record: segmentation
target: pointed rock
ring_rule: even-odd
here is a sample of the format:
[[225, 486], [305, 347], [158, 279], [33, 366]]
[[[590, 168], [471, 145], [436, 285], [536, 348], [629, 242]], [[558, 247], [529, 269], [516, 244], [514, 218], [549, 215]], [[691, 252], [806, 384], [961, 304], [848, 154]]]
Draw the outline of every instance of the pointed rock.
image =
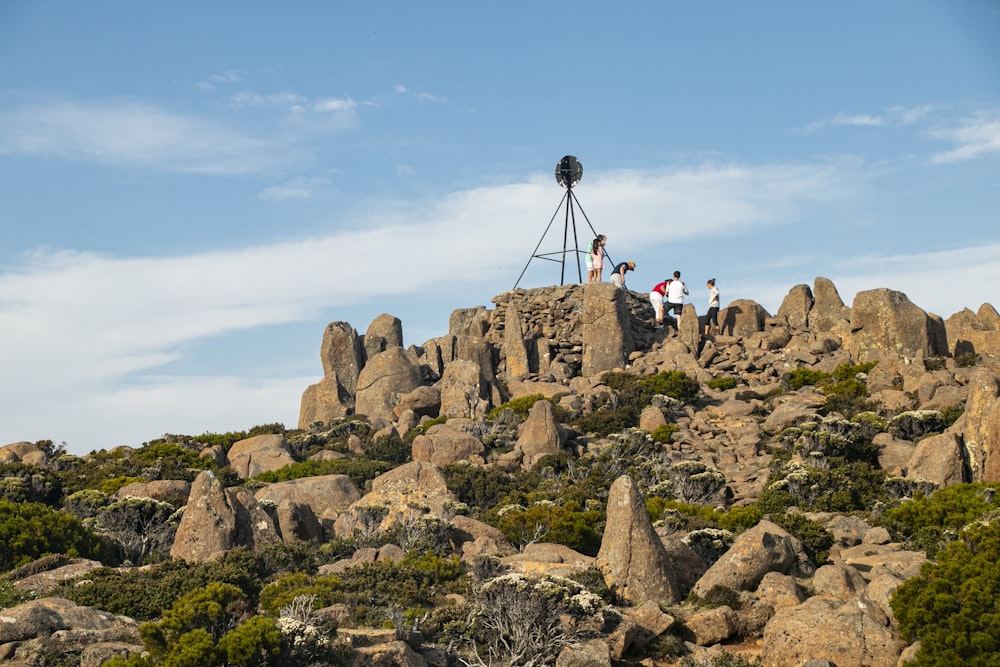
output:
[[658, 603], [671, 604], [678, 600], [679, 595], [672, 562], [652, 526], [642, 495], [635, 483], [630, 477], [623, 475], [616, 480], [610, 489], [607, 506], [607, 521], [596, 564], [603, 574], [607, 586], [618, 595], [634, 605], [650, 600]]
[[634, 344], [631, 332], [630, 317], [625, 298], [625, 292], [610, 283], [598, 283], [585, 286], [584, 291], [582, 321], [582, 339], [583, 343], [582, 376], [588, 377], [619, 368], [624, 368], [628, 361], [629, 356], [634, 350]]
[[543, 399], [536, 401], [529, 411], [528, 419], [520, 426], [520, 434], [514, 448], [524, 452], [523, 465], [525, 469], [530, 469], [538, 459], [548, 454], [556, 454], [561, 452], [568, 436], [566, 429], [556, 421], [552, 403], [548, 400]]

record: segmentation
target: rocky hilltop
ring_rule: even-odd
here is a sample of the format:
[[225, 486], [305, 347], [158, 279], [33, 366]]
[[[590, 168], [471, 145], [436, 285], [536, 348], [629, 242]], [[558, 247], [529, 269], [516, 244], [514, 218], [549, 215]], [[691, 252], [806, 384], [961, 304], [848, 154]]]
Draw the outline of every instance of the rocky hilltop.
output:
[[[847, 307], [830, 280], [820, 279], [791, 288], [775, 315], [746, 299], [720, 310], [721, 331], [706, 335], [692, 303], [667, 327], [656, 330], [647, 296], [601, 284], [517, 290], [495, 296], [494, 306], [454, 310], [446, 335], [404, 348], [402, 322], [380, 314], [361, 335], [347, 322], [331, 322], [319, 346], [323, 378], [303, 392], [298, 430], [249, 436], [227, 446], [187, 439], [182, 444], [212, 465], [183, 479], [168, 479], [163, 466], [113, 493], [116, 500], [147, 498], [180, 509], [148, 551], [191, 564], [218, 561], [237, 549], [261, 552], [286, 545], [306, 545], [337, 557], [300, 576], [342, 585], [356, 572], [406, 560], [434, 532], [433, 553], [459, 562], [470, 583], [461, 592], [397, 604], [426, 611], [404, 623], [397, 608], [389, 632], [359, 629], [358, 606], [331, 593], [317, 613], [348, 645], [341, 659], [355, 665], [662, 665], [762, 664], [770, 667], [898, 665], [921, 649], [901, 632], [891, 596], [929, 561], [925, 545], [885, 517], [891, 509], [944, 488], [1000, 481], [1000, 314], [989, 304], [944, 318], [923, 311], [902, 293], [882, 288], [860, 292]], [[0, 640], [0, 661], [39, 655], [38, 643], [62, 618], [87, 618], [58, 626], [65, 635], [97, 637], [91, 656], [138, 656], [142, 649], [134, 621], [49, 596], [5, 611], [15, 622]], [[95, 560], [33, 566], [14, 585], [38, 593], [86, 589]], [[33, 444], [19, 443], [0, 448], [3, 461], [66, 469]], [[369, 474], [284, 474], [308, 466], [320, 471], [359, 461], [385, 464]], [[465, 636], [448, 635], [446, 627], [464, 627]], [[44, 605], [47, 625], [33, 625]], [[505, 485], [531, 479], [532, 488]]]

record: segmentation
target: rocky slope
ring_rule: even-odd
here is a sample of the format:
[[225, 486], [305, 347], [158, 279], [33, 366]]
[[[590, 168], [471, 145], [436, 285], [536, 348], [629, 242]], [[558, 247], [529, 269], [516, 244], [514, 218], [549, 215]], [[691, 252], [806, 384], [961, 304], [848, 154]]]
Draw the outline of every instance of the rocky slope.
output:
[[[348, 322], [332, 322], [324, 331], [320, 351], [323, 379], [304, 390], [298, 427], [305, 434], [324, 435], [352, 414], [365, 415], [377, 436], [412, 436], [407, 461], [359, 488], [345, 475], [329, 475], [254, 486], [227, 487], [211, 472], [202, 472], [188, 488], [168, 490], [188, 498], [169, 555], [189, 561], [213, 560], [236, 546], [256, 547], [295, 540], [316, 542], [393, 529], [431, 518], [447, 523], [456, 553], [468, 564], [487, 556], [499, 559], [508, 575], [535, 580], [597, 572], [618, 604], [579, 615], [600, 628], [576, 620], [556, 633], [568, 639], [538, 664], [609, 666], [671, 636], [705, 664], [725, 650], [761, 658], [764, 665], [894, 665], [917, 650], [901, 640], [889, 601], [895, 588], [918, 573], [926, 555], [898, 542], [866, 512], [815, 511], [788, 506], [739, 533], [682, 526], [668, 515], [651, 522], [646, 500], [656, 496], [719, 509], [748, 506], [779, 490], [807, 504], [814, 471], [830, 470], [858, 440], [872, 447], [872, 463], [890, 476], [900, 496], [959, 483], [1000, 481], [1000, 315], [988, 304], [944, 318], [922, 311], [903, 294], [882, 288], [859, 293], [848, 308], [829, 279], [817, 278], [814, 284], [793, 286], [775, 315], [752, 301], [735, 301], [720, 312], [721, 332], [705, 335], [694, 305], [688, 304], [678, 323], [656, 330], [647, 297], [604, 284], [517, 290], [496, 296], [494, 306], [455, 310], [446, 335], [404, 349], [401, 321], [389, 315], [378, 316], [361, 336]], [[549, 456], [568, 456], [570, 461], [600, 461], [614, 481], [600, 500], [606, 512], [599, 550], [594, 556], [533, 538], [517, 545], [495, 527], [474, 518], [448, 486], [442, 469], [457, 463], [509, 472], [528, 470]], [[606, 379], [608, 371], [648, 378], [677, 370], [698, 382], [697, 396], [685, 402], [654, 394], [641, 407], [637, 423], [605, 437], [579, 426], [581, 418], [612, 406], [619, 398]], [[252, 437], [228, 448], [203, 451], [244, 478], [287, 467], [299, 456], [286, 435], [275, 434]], [[384, 663], [361, 651], [356, 664], [457, 664], [447, 653], [395, 633]], [[799, 513], [826, 528], [833, 542], [821, 559], [781, 524], [785, 513]], [[867, 397], [850, 397], [802, 380], [863, 366], [844, 380], [865, 387]], [[525, 419], [502, 430], [492, 409], [522, 397], [539, 397]], [[386, 545], [323, 567], [334, 573], [367, 562], [401, 557], [402, 548]], [[39, 454], [25, 443], [0, 448], [4, 460], [27, 461]], [[361, 444], [351, 435], [348, 452], [323, 451], [312, 454], [314, 461], [353, 455]], [[0, 642], [0, 652], [13, 657], [28, 630]], [[127, 495], [156, 497], [153, 481]], [[719, 596], [728, 604], [688, 604]], [[35, 613], [21, 609], [12, 615], [23, 620]]]

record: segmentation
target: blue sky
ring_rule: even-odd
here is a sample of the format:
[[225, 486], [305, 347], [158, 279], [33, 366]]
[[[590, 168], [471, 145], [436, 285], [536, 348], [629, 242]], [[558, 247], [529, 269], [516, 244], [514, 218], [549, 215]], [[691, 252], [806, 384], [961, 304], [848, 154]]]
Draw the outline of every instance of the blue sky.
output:
[[486, 304], [521, 278], [522, 288], [559, 283], [559, 266], [530, 256], [562, 249], [562, 217], [545, 233], [563, 195], [552, 173], [562, 155], [576, 155], [584, 165], [577, 229], [582, 246], [594, 229], [608, 235], [611, 258], [637, 262], [629, 287], [643, 292], [677, 268], [689, 283], [696, 308], [704, 308], [706, 278], [717, 277], [723, 303], [750, 297], [774, 313], [791, 286], [830, 277], [848, 305], [857, 291], [885, 287], [905, 292], [918, 306], [944, 316], [1000, 300], [1000, 1], [780, 2], [254, 2], [91, 2], [4, 0], [0, 10], [0, 443], [49, 438], [76, 453], [145, 442], [169, 433], [225, 432], [277, 421], [295, 427], [302, 390], [321, 379], [320, 340], [328, 321], [347, 320], [362, 334], [380, 312], [401, 318], [407, 345], [445, 334], [452, 309]]

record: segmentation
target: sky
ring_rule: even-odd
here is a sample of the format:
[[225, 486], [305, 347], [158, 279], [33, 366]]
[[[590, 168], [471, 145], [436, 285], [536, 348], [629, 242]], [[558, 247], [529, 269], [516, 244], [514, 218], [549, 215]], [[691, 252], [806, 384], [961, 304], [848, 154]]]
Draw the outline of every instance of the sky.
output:
[[[716, 277], [723, 303], [752, 298], [774, 314], [791, 288], [826, 276], [849, 306], [858, 291], [881, 288], [903, 291], [917, 306], [944, 317], [1000, 299], [1000, 0], [771, 1], [489, 2], [178, 0], [172, 2], [0, 0], [0, 443], [51, 440], [73, 453], [140, 445], [168, 434], [226, 433], [277, 422], [296, 427], [302, 391], [322, 378], [319, 346], [327, 323], [346, 320], [361, 334], [382, 312], [401, 318], [407, 346], [446, 334], [452, 310], [485, 305], [505, 290], [578, 282], [576, 254], [597, 233], [607, 234], [610, 259], [637, 262], [627, 286], [641, 293], [679, 269], [699, 312], [707, 307], [706, 279]], [[554, 168], [565, 154], [584, 165], [570, 217]], [[566, 264], [537, 256], [570, 250]]]

